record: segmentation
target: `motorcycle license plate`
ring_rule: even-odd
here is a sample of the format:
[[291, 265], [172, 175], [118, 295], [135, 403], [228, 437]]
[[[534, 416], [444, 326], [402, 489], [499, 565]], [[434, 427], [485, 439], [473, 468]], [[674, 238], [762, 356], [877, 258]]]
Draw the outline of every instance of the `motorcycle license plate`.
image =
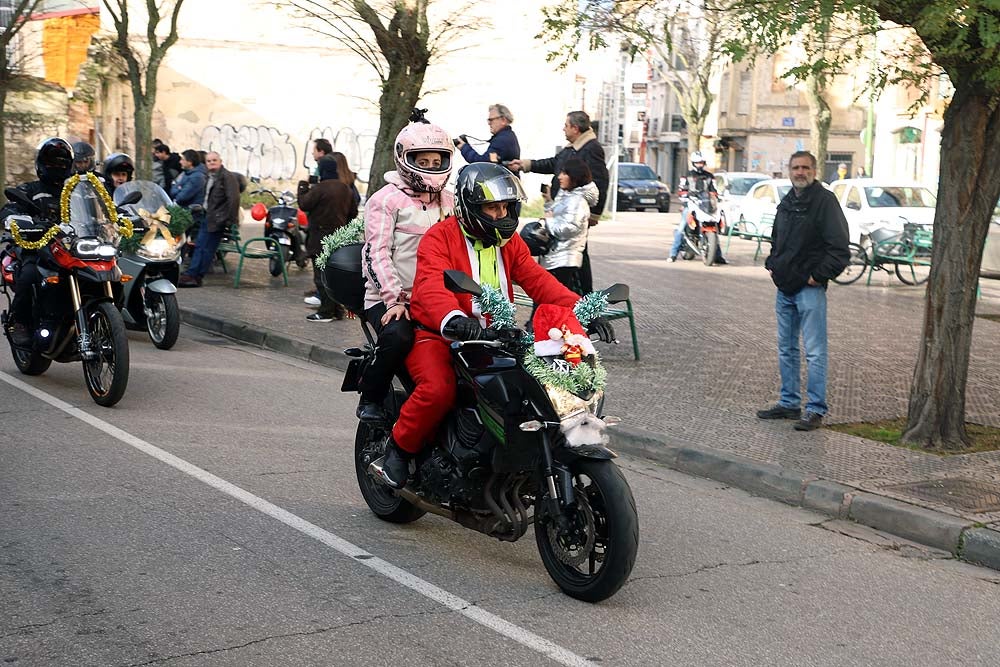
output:
[[282, 237], [278, 239], [279, 244], [286, 245], [291, 245], [291, 241], [292, 240], [287, 237]]
[[638, 203], [647, 204], [654, 204], [656, 203], [656, 199], [654, 198], [640, 198]]

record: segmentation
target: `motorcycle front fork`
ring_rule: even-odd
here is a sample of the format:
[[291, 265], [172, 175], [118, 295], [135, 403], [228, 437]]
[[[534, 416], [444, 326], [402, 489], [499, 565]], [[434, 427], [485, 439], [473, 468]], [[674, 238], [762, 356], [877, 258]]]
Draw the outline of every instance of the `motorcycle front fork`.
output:
[[[96, 352], [91, 349], [91, 338], [88, 326], [87, 317], [82, 306], [82, 302], [78, 282], [75, 276], [71, 274], [68, 278], [70, 287], [70, 293], [75, 314], [78, 339], [78, 347], [81, 357], [86, 360], [92, 359], [96, 356]], [[113, 300], [113, 294], [110, 282], [105, 282], [105, 291], [107, 296]]]
[[543, 444], [542, 450], [543, 454], [542, 476], [548, 492], [547, 509], [550, 516], [554, 517], [557, 525], [562, 529], [566, 528], [566, 516], [561, 508], [571, 506], [575, 500], [575, 496], [571, 472], [561, 465], [555, 463], [552, 454], [551, 442], [547, 432], [542, 430]]

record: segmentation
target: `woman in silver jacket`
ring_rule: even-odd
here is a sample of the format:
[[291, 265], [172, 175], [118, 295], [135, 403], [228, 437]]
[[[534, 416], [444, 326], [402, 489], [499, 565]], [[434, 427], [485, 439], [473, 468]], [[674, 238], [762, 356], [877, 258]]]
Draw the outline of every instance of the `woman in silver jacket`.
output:
[[547, 204], [545, 226], [549, 234], [555, 241], [550, 250], [539, 258], [540, 265], [547, 270], [564, 285], [577, 293], [581, 293], [578, 280], [578, 273], [583, 261], [583, 251], [587, 244], [588, 224], [591, 206], [597, 203], [599, 194], [597, 186], [593, 183], [590, 169], [580, 158], [567, 159], [558, 175], [560, 189], [555, 199]]

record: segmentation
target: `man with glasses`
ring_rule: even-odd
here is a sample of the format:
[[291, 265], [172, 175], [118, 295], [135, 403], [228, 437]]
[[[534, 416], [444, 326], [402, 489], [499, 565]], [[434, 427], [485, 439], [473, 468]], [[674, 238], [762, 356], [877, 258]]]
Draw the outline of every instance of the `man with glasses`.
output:
[[503, 104], [494, 104], [489, 107], [487, 121], [492, 136], [484, 153], [479, 155], [464, 139], [464, 135], [454, 141], [459, 150], [467, 163], [483, 162], [504, 163], [520, 158], [520, 149], [518, 139], [510, 126], [514, 120], [510, 110]]

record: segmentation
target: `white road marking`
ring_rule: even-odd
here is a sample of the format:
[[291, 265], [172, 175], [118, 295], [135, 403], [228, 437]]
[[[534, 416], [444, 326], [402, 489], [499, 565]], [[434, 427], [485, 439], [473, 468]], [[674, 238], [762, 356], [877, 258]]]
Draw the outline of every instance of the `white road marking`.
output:
[[111, 424], [63, 401], [4, 372], [0, 372], [0, 379], [130, 446], [170, 466], [324, 544], [355, 561], [499, 634], [504, 636], [563, 665], [593, 665], [594, 663], [544, 638], [505, 620], [402, 569], [329, 532], [213, 474], [169, 453]]

